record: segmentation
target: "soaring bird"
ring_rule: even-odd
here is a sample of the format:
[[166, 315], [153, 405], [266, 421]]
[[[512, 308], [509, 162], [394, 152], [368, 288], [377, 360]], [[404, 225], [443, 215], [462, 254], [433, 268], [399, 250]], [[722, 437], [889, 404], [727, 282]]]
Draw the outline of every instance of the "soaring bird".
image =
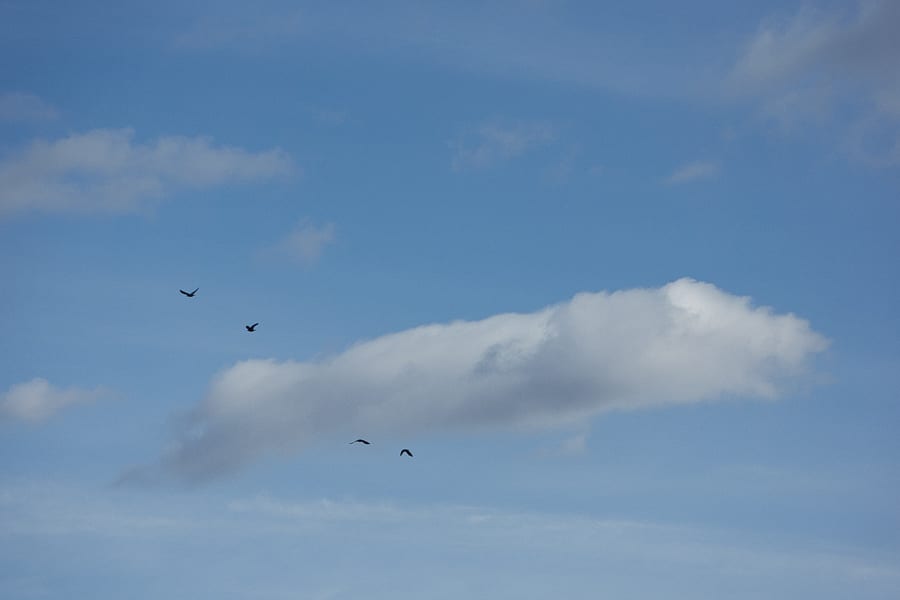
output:
[[405, 454], [409, 456], [409, 457], [413, 457], [413, 454], [407, 449], [402, 449], [400, 453], [400, 456], [403, 456]]
[[370, 445], [370, 442], [364, 439], [359, 438], [361, 439], [357, 439], [352, 442], [350, 442], [350, 444], [361, 443], [366, 445]]
[[197, 288], [191, 292], [187, 292], [183, 290], [179, 290], [182, 294], [188, 297], [194, 297], [199, 288]]
[[258, 322], [251, 325], [245, 325], [246, 330], [249, 332], [254, 332], [256, 327], [260, 324]]

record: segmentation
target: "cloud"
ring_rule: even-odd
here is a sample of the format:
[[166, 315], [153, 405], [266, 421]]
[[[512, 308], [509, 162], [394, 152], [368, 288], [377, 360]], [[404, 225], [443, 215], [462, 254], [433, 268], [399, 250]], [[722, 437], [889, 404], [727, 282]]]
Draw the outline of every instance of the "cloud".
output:
[[[900, 154], [895, 153], [900, 144], [900, 116], [896, 109], [897, 92], [900, 88], [900, 70], [896, 66], [900, 50], [900, 3], [888, 0], [860, 1], [852, 14], [830, 12], [805, 8], [789, 19], [764, 23], [745, 46], [727, 78], [727, 87], [732, 94], [754, 98], [761, 102], [762, 112], [785, 128], [794, 128], [808, 122], [822, 122], [836, 116], [847, 120], [850, 129], [848, 147], [850, 153], [875, 166], [900, 165]], [[883, 137], [885, 129], [892, 139], [883, 153], [872, 156], [857, 151], [860, 122], [868, 124], [877, 122], [871, 129]]]
[[36, 423], [44, 421], [69, 406], [92, 402], [107, 394], [103, 389], [85, 390], [76, 388], [60, 389], [50, 384], [46, 379], [36, 378], [30, 381], [14, 385], [4, 394], [0, 398], [0, 417], [8, 419]]
[[586, 430], [581, 432], [574, 434], [560, 441], [542, 448], [539, 453], [544, 456], [549, 457], [572, 457], [582, 455], [586, 453], [588, 447], [587, 443], [589, 434]]
[[880, 1], [859, 2], [856, 18], [846, 19], [841, 15], [803, 9], [787, 22], [764, 24], [750, 41], [734, 67], [731, 84], [751, 91], [796, 84], [798, 76], [805, 80], [837, 77], [866, 81], [879, 88], [886, 84], [900, 82], [900, 75], [896, 68], [896, 58], [900, 53], [900, 38], [896, 34], [900, 21], [900, 6], [895, 1]]
[[578, 294], [571, 300], [528, 314], [501, 314], [478, 321], [423, 326], [359, 343], [330, 359], [311, 362], [246, 359], [214, 377], [206, 397], [191, 412], [173, 444], [156, 467], [139, 468], [125, 475], [127, 481], [169, 476], [188, 481], [200, 481], [224, 475], [272, 453], [298, 451], [303, 445], [350, 431], [372, 435], [417, 434], [438, 430], [501, 428], [545, 428], [582, 423], [604, 411], [698, 402], [736, 396], [777, 397], [792, 377], [801, 374], [808, 359], [828, 345], [802, 318], [752, 306], [748, 298], [733, 296], [707, 283], [682, 278], [661, 288]]
[[[79, 551], [79, 574], [93, 581], [112, 571], [131, 588], [151, 590], [135, 598], [158, 597], [159, 572], [167, 573], [167, 588], [194, 591], [197, 596], [225, 598], [313, 598], [342, 588], [341, 599], [364, 595], [372, 599], [422, 596], [421, 589], [440, 589], [439, 598], [471, 597], [473, 589], [492, 591], [491, 597], [556, 597], [563, 589], [567, 598], [595, 598], [598, 581], [613, 598], [718, 598], [728, 589], [728, 599], [771, 598], [894, 598], [900, 582], [900, 564], [891, 550], [836, 543], [832, 536], [823, 538], [779, 530], [780, 522], [754, 530], [752, 523], [730, 529], [701, 522], [683, 524], [648, 519], [601, 507], [572, 512], [447, 503], [400, 503], [387, 499], [358, 500], [264, 493], [235, 497], [127, 493], [86, 485], [26, 481], [0, 484], [0, 535], [27, 573], [40, 572], [60, 598], [71, 592], [71, 585], [52, 585], [76, 547]], [[15, 578], [0, 579], [0, 596], [18, 598]], [[533, 569], [534, 564], [553, 565], [553, 569]], [[285, 564], [301, 564], [305, 569], [285, 568]], [[229, 577], [222, 577], [222, 564], [227, 564]]]
[[570, 456], [584, 454], [587, 449], [587, 433], [583, 432], [565, 440], [560, 444], [559, 451], [561, 454]]
[[[361, 2], [353, 7], [353, 19], [347, 19], [347, 10], [327, 3], [305, 5], [300, 12], [293, 7], [275, 6], [252, 11], [241, 8], [198, 20], [174, 40], [175, 47], [185, 51], [208, 50], [250, 53], [283, 51], [285, 46], [304, 49], [311, 46], [329, 51], [411, 62], [427, 62], [449, 68], [502, 77], [610, 89], [628, 93], [679, 96], [703, 87], [704, 69], [697, 67], [697, 58], [708, 55], [708, 41], [673, 30], [666, 33], [666, 44], [647, 44], [638, 22], [624, 13], [606, 12], [600, 20], [585, 17], [556, 2], [481, 3], [475, 8], [448, 3], [400, 1], [370, 5]], [[673, 20], [683, 19], [683, 11], [670, 10]]]
[[140, 211], [151, 201], [163, 198], [182, 188], [202, 188], [226, 183], [266, 179], [289, 174], [293, 170], [291, 159], [280, 148], [254, 154], [240, 148], [214, 145], [209, 137], [164, 136], [147, 143], [135, 143], [132, 129], [98, 129], [52, 141], [36, 140], [18, 154], [0, 162], [0, 216], [29, 211], [52, 213], [126, 213]]
[[719, 167], [717, 163], [710, 161], [697, 161], [685, 165], [675, 170], [665, 181], [670, 185], [681, 184], [714, 177], [719, 172]]
[[51, 105], [33, 94], [21, 92], [7, 92], [0, 94], [0, 121], [36, 121], [57, 119], [58, 111]]
[[315, 263], [320, 257], [325, 247], [334, 241], [334, 225], [330, 222], [318, 228], [307, 220], [302, 220], [288, 236], [277, 245], [274, 249], [277, 254], [284, 256], [305, 266]]
[[553, 140], [557, 136], [554, 129], [549, 123], [527, 122], [510, 123], [488, 122], [479, 126], [451, 143], [454, 153], [452, 165], [455, 170], [486, 168], [500, 162], [523, 155], [529, 151]]

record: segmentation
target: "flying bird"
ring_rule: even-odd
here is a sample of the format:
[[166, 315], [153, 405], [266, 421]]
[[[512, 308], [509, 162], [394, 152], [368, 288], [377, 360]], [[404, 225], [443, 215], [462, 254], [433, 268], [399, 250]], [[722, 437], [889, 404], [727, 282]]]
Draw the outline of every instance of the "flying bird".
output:
[[400, 456], [403, 456], [405, 454], [409, 456], [409, 457], [413, 457], [413, 454], [407, 449], [402, 449], [400, 453]]
[[366, 445], [370, 445], [370, 442], [364, 439], [359, 438], [361, 439], [357, 439], [352, 442], [350, 442], [350, 444], [361, 443]]
[[260, 324], [258, 322], [251, 325], [245, 325], [246, 330], [249, 332], [254, 332], [256, 327]]
[[188, 297], [194, 297], [199, 288], [197, 288], [191, 292], [187, 292], [183, 290], [179, 290], [182, 294]]

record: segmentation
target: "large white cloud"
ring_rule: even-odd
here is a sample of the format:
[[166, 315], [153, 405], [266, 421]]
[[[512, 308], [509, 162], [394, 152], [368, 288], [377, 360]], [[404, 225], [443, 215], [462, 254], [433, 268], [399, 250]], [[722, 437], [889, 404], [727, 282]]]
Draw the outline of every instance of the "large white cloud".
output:
[[478, 321], [423, 326], [363, 342], [330, 359], [313, 362], [246, 360], [215, 376], [205, 399], [194, 408], [180, 434], [156, 467], [134, 469], [127, 477], [138, 478], [165, 474], [192, 481], [219, 476], [273, 452], [294, 451], [311, 442], [341, 435], [385, 436], [448, 429], [500, 427], [551, 427], [584, 420], [604, 411], [703, 401], [735, 396], [776, 397], [790, 377], [800, 374], [811, 355], [824, 349], [828, 342], [799, 317], [753, 306], [748, 298], [731, 295], [705, 283], [683, 278], [660, 288], [579, 294], [569, 301], [529, 314], [502, 314]]
[[94, 212], [121, 213], [141, 210], [148, 201], [164, 197], [181, 188], [198, 188], [231, 182], [270, 178], [292, 172], [292, 162], [285, 152], [277, 149], [254, 153], [240, 148], [214, 145], [211, 139], [204, 137], [165, 136], [146, 143], [136, 143], [132, 129], [98, 129], [52, 141], [36, 140], [20, 153], [0, 161], [0, 217], [9, 213], [29, 211], [54, 212]]
[[75, 388], [62, 389], [54, 386], [44, 379], [36, 378], [26, 382], [14, 385], [5, 393], [0, 396], [0, 417], [36, 423], [47, 420], [58, 412], [72, 405], [93, 402], [107, 393], [101, 388], [90, 390]]

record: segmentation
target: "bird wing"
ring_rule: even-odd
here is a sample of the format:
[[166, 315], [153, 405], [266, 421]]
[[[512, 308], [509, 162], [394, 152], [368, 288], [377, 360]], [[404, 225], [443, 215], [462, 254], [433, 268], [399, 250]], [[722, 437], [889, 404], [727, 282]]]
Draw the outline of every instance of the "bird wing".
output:
[[181, 293], [187, 296], [188, 294], [189, 296], [189, 293], [183, 290], [179, 289], [180, 293]]
[[257, 322], [250, 326], [251, 328], [255, 328], [256, 327], [260, 324]]
[[200, 288], [196, 288], [192, 293], [191, 291], [191, 294], [195, 294], [199, 289]]

